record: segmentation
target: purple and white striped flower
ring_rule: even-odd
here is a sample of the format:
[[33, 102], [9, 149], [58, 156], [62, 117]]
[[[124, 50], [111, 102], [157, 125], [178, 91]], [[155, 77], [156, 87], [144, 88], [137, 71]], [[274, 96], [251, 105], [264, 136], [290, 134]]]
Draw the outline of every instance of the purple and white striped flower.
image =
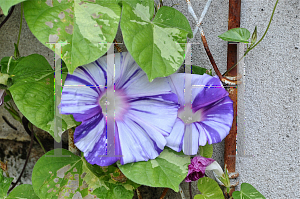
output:
[[[214, 77], [204, 74], [205, 75], [186, 74], [180, 73], [182, 74], [173, 74], [168, 77], [173, 92], [177, 94], [180, 106], [175, 124], [170, 134], [167, 138], [167, 146], [178, 152], [183, 149], [183, 152], [188, 155], [196, 155], [200, 145], [203, 146], [207, 143], [210, 144], [221, 142], [229, 133], [233, 119], [233, 101], [228, 97], [228, 93], [224, 88], [218, 77]], [[190, 78], [190, 83], [193, 85], [190, 98], [190, 106], [186, 105], [184, 89], [188, 90], [184, 81]]]
[[[75, 121], [82, 121], [82, 124], [76, 128], [74, 135], [74, 141], [76, 146], [83, 152], [86, 159], [89, 163], [104, 166], [108, 166], [119, 160], [123, 164], [140, 161], [145, 161], [156, 158], [161, 152], [166, 144], [165, 137], [169, 135], [177, 117], [178, 105], [177, 95], [173, 93], [169, 84], [167, 78], [158, 78], [150, 83], [144, 71], [136, 63], [129, 53], [120, 53], [115, 55], [115, 74], [112, 67], [107, 67], [107, 57], [102, 57], [91, 63], [77, 68], [72, 75], [68, 75], [62, 92], [61, 109], [61, 114], [73, 114]], [[107, 146], [107, 126], [109, 120], [114, 122], [114, 151], [116, 156], [106, 156], [107, 150], [111, 150]], [[114, 102], [114, 110], [108, 108], [109, 102]], [[114, 75], [115, 84], [109, 81]], [[110, 118], [111, 113], [108, 111], [114, 111], [114, 117]]]

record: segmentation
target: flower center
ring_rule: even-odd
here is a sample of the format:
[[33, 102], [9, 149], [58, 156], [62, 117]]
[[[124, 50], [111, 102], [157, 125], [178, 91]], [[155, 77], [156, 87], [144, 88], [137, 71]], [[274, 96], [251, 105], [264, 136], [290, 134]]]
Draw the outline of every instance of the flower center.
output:
[[178, 116], [185, 124], [189, 124], [194, 122], [198, 122], [201, 121], [201, 111], [202, 113], [201, 109], [197, 111], [194, 114], [191, 108], [189, 107], [181, 107], [178, 111]]
[[126, 94], [123, 92], [119, 90], [114, 90], [114, 88], [113, 87], [109, 87], [100, 98], [99, 102], [102, 109], [103, 114], [106, 115], [106, 113], [108, 117], [114, 117], [116, 121], [117, 120], [121, 120], [122, 119], [124, 114], [126, 113], [129, 108], [129, 103], [128, 105]]

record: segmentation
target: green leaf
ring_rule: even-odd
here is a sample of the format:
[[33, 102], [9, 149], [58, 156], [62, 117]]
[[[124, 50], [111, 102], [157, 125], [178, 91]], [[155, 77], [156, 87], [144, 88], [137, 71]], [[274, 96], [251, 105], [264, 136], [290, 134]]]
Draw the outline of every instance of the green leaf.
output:
[[265, 199], [265, 197], [250, 184], [246, 183], [242, 183], [241, 187], [241, 191], [237, 191], [233, 192], [232, 196], [233, 196], [234, 199]]
[[14, 70], [15, 66], [21, 61], [23, 57], [20, 58], [16, 60], [12, 58], [9, 65], [9, 69], [7, 72], [8, 66], [8, 65], [10, 57], [3, 57], [1, 60], [0, 65], [1, 63], [1, 73], [10, 74], [10, 72]]
[[220, 38], [225, 41], [240, 42], [245, 43], [249, 43], [248, 40], [250, 37], [250, 31], [245, 28], [233, 28], [222, 34], [218, 36]]
[[68, 44], [62, 46], [62, 58], [65, 62], [70, 72], [72, 74], [76, 67], [89, 63], [97, 59], [107, 51], [107, 43], [112, 43], [116, 35], [121, 13], [121, 8], [118, 0], [50, 0], [52, 1], [46, 0], [30, 0], [24, 3], [24, 12], [27, 23], [31, 31], [37, 38], [41, 42], [54, 51], [56, 50], [54, 44], [45, 44], [48, 42], [67, 42]]
[[188, 166], [191, 162], [189, 156], [185, 156], [182, 152], [178, 153], [168, 148], [165, 148], [158, 157], [152, 160], [144, 161], [122, 165], [118, 161], [118, 166], [123, 173], [131, 180], [139, 184], [155, 187], [167, 187], [172, 189], [177, 192], [179, 191], [179, 185], [184, 179], [188, 173]]
[[4, 102], [7, 102], [11, 100], [11, 97], [8, 95], [7, 94], [4, 98]]
[[28, 184], [23, 184], [16, 187], [12, 190], [7, 198], [8, 199], [39, 199], [39, 198], [35, 193], [33, 189], [32, 185]]
[[195, 198], [202, 199], [220, 199], [224, 198], [223, 193], [219, 186], [217, 182], [212, 179], [208, 177], [203, 177], [198, 180], [198, 184], [197, 184], [199, 191], [203, 194], [200, 196], [195, 197]]
[[8, 15], [9, 9], [13, 6], [21, 2], [27, 1], [25, 0], [0, 0], [0, 6], [2, 10], [4, 15]]
[[9, 75], [8, 74], [4, 74], [0, 73], [0, 84], [4, 85], [8, 85], [7, 84], [9, 78]]
[[142, 1], [138, 0], [123, 2], [121, 26], [123, 37], [126, 47], [134, 59], [138, 64], [146, 73], [150, 81], [157, 77], [162, 77], [170, 75], [177, 71], [177, 70], [184, 61], [185, 48], [185, 44], [187, 41], [187, 36], [192, 37], [192, 31], [188, 21], [182, 13], [173, 8], [164, 6], [159, 9], [154, 19], [152, 21], [154, 7], [153, 0], [148, 0]]
[[202, 195], [198, 194], [194, 196], [194, 199], [204, 199], [206, 198]]
[[200, 156], [207, 158], [211, 158], [213, 153], [213, 147], [212, 145], [207, 143], [205, 146], [199, 146], [199, 150]]
[[55, 149], [42, 156], [35, 165], [32, 175], [32, 182], [35, 193], [41, 198], [81, 198], [81, 197], [107, 199], [132, 199], [134, 194], [133, 191], [137, 186], [136, 184], [127, 179], [124, 183], [113, 181], [111, 177], [112, 173], [108, 172], [118, 170], [115, 166], [101, 167], [87, 163], [83, 157], [81, 158], [64, 149]]
[[[61, 139], [60, 135], [55, 135], [54, 132], [55, 125], [54, 116], [54, 72], [49, 64], [46, 59], [42, 56], [37, 54], [33, 54], [26, 57], [21, 60], [17, 65], [12, 73], [13, 75], [13, 85], [9, 89], [12, 95], [13, 99], [21, 113], [33, 124], [39, 128], [44, 130], [50, 133], [58, 143]], [[62, 115], [62, 132], [76, 125], [74, 119], [69, 115]]]
[[8, 190], [14, 178], [10, 178], [6, 177], [3, 176], [3, 171], [4, 170], [0, 169], [0, 198], [6, 198]]
[[201, 75], [206, 74], [208, 70], [205, 68], [200, 67], [198, 66], [192, 65], [192, 74], [196, 74]]

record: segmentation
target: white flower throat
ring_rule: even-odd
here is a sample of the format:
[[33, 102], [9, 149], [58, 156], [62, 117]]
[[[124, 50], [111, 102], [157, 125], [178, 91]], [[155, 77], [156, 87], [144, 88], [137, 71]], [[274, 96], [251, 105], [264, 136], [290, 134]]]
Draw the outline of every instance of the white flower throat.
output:
[[201, 111], [202, 113], [201, 109], [197, 111], [194, 114], [193, 112], [191, 108], [192, 107], [185, 106], [187, 107], [181, 107], [178, 111], [178, 117], [186, 124], [188, 124], [196, 122], [200, 122], [202, 120], [201, 115]]
[[124, 114], [126, 113], [129, 108], [129, 103], [128, 105], [126, 94], [120, 90], [115, 90], [113, 89], [115, 88], [111, 87], [107, 89], [100, 98], [99, 103], [102, 109], [102, 112], [103, 114], [108, 116], [109, 117], [115, 117], [116, 120], [120, 120], [122, 119]]

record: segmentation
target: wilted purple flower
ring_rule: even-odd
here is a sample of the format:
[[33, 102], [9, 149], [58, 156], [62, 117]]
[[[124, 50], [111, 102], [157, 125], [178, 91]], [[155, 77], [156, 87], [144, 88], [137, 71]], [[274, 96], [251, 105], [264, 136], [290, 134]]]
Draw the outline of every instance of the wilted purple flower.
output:
[[4, 101], [5, 91], [4, 89], [0, 89], [0, 107], [2, 105]]
[[[228, 134], [232, 124], [233, 118], [233, 102], [228, 96], [228, 92], [223, 87], [218, 77], [213, 77], [206, 74], [202, 75], [186, 74], [180, 73], [182, 74], [173, 74], [168, 77], [173, 92], [177, 94], [180, 107], [178, 111], [178, 116], [175, 124], [170, 134], [167, 138], [167, 146], [178, 152], [183, 149], [183, 152], [188, 155], [196, 155], [200, 145], [203, 146], [207, 143], [210, 144], [221, 142]], [[189, 77], [193, 86], [190, 98], [191, 100], [191, 107], [187, 105], [185, 106], [184, 90], [187, 89], [187, 85], [185, 88], [185, 79], [188, 79]]]
[[[118, 160], [123, 164], [140, 161], [145, 161], [156, 158], [161, 152], [166, 144], [165, 136], [168, 136], [173, 126], [177, 116], [178, 104], [178, 100], [176, 94], [172, 93], [167, 78], [157, 78], [153, 82], [149, 82], [145, 73], [136, 63], [129, 53], [115, 54], [115, 84], [107, 80], [114, 75], [112, 66], [107, 69], [107, 57], [103, 57], [89, 64], [77, 68], [72, 75], [68, 75], [62, 92], [61, 109], [61, 114], [73, 114], [75, 121], [82, 121], [82, 124], [76, 128], [74, 135], [74, 141], [76, 146], [83, 152], [86, 159], [89, 163], [103, 166], [107, 166], [112, 164]], [[109, 120], [114, 122], [114, 131], [115, 157], [105, 156], [110, 149], [106, 146], [107, 142], [107, 134], [106, 125]], [[115, 117], [113, 118], [106, 117], [109, 111], [114, 111]], [[115, 102], [115, 110], [107, 108], [111, 102]]]
[[216, 160], [209, 158], [202, 157], [200, 156], [196, 156], [191, 160], [191, 164], [188, 167], [188, 174], [184, 181], [188, 182], [195, 181], [205, 176], [205, 173], [206, 167], [213, 163]]

